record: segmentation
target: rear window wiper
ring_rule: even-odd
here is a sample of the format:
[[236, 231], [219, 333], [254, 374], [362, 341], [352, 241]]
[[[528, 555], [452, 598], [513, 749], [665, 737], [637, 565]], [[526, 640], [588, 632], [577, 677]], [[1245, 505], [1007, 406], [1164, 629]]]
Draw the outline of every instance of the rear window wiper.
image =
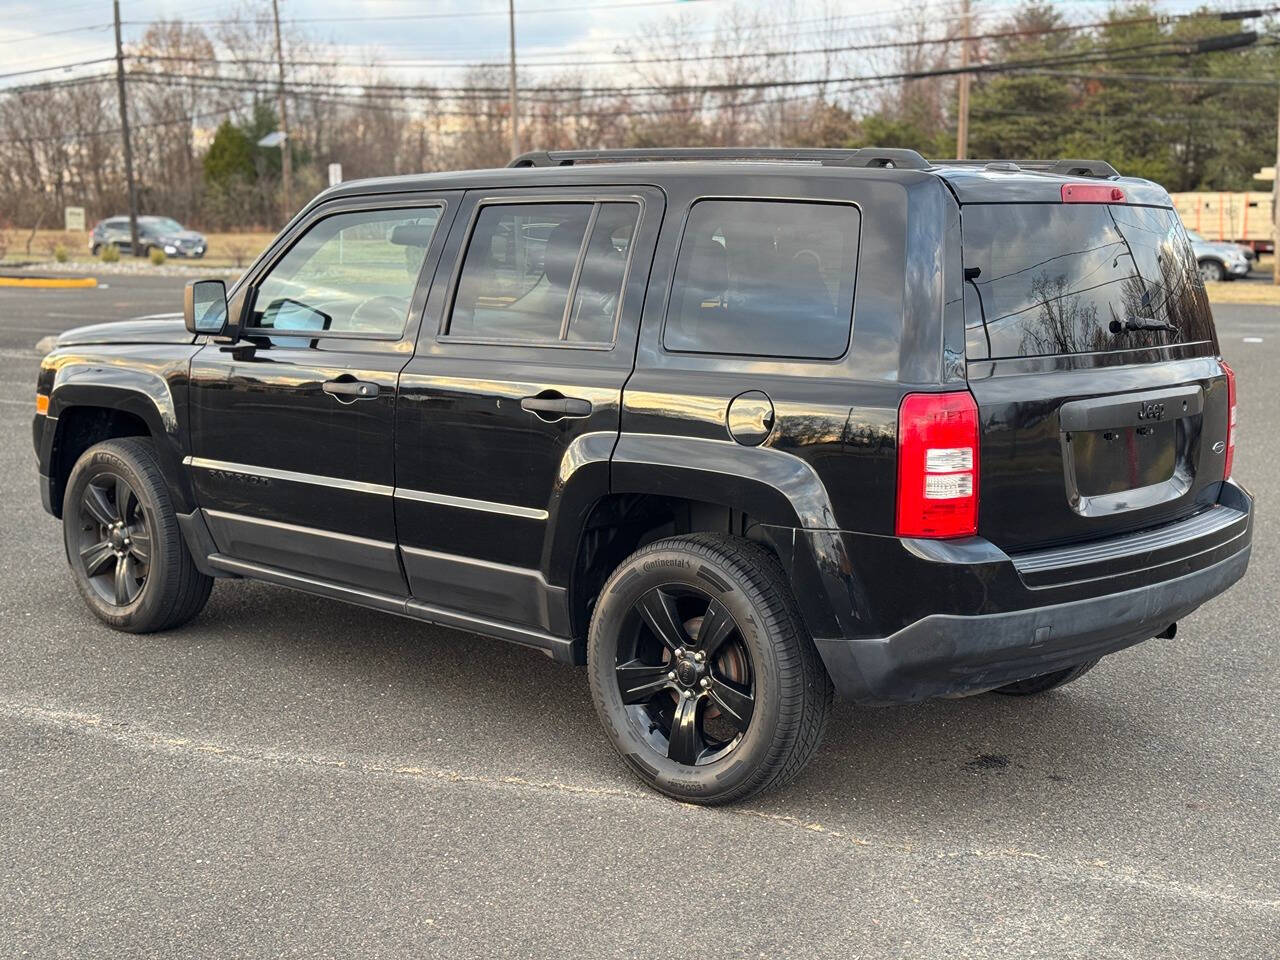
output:
[[1122, 333], [1138, 331], [1165, 331], [1175, 333], [1179, 333], [1179, 328], [1169, 322], [1148, 318], [1130, 316], [1123, 320], [1113, 319], [1110, 324], [1110, 329], [1112, 333], [1117, 335]]

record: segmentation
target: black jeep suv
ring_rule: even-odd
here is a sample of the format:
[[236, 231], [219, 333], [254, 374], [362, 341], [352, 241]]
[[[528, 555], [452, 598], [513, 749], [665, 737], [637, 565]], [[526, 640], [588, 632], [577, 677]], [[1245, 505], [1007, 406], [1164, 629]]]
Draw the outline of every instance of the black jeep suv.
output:
[[249, 577], [526, 645], [586, 667], [605, 732], [629, 766], [653, 787], [689, 802], [724, 803], [788, 781], [817, 750], [834, 692], [868, 705], [977, 693], [1036, 694], [1078, 678], [1104, 655], [1158, 635], [1244, 575], [1251, 548], [1251, 497], [1231, 479], [1236, 397], [1186, 234], [1163, 188], [1093, 161], [930, 163], [912, 150], [579, 151], [523, 155], [507, 169], [342, 183], [309, 203], [229, 292], [216, 280], [188, 286], [184, 317], [89, 326], [64, 334], [41, 365], [34, 430], [44, 507], [61, 519], [76, 586], [97, 617], [124, 631], [177, 627], [201, 610], [215, 577]]

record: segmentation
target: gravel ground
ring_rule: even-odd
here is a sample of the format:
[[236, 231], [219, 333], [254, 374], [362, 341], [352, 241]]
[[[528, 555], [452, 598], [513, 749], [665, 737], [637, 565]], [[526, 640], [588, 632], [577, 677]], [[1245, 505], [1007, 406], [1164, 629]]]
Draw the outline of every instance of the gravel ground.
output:
[[992, 696], [881, 710], [838, 705], [824, 750], [792, 787], [731, 809], [686, 808], [647, 792], [628, 776], [598, 730], [583, 673], [518, 648], [257, 584], [220, 582], [204, 614], [182, 630], [143, 638], [110, 632], [84, 610], [66, 573], [57, 523], [39, 509], [29, 437], [36, 339], [81, 322], [176, 309], [180, 282], [122, 275], [96, 290], [0, 290], [0, 494], [10, 506], [0, 576], [0, 957], [438, 956], [443, 957], [863, 957], [1274, 958], [1280, 938], [1280, 588], [1274, 543], [1280, 455], [1280, 391], [1271, 389], [1280, 359], [1280, 319], [1274, 309], [1217, 308], [1224, 351], [1240, 374], [1241, 436], [1237, 473], [1260, 495], [1253, 564], [1245, 582], [1181, 623], [1177, 640], [1149, 642], [1110, 658], [1077, 684], [1030, 702]]
[[198, 260], [193, 261], [171, 259], [160, 265], [152, 264], [149, 259], [124, 256], [117, 263], [106, 263], [98, 261], [69, 261], [61, 264], [55, 261], [23, 264], [19, 267], [5, 268], [12, 273], [71, 275], [93, 274], [99, 276], [174, 277], [195, 278], [204, 276], [237, 277], [244, 271], [239, 268], [212, 265]]

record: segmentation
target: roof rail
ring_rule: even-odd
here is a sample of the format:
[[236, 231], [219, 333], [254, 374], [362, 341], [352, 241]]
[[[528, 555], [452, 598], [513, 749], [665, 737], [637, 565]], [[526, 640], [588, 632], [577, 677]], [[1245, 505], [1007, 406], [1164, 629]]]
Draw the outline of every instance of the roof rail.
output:
[[696, 160], [749, 161], [754, 160], [819, 163], [826, 166], [877, 167], [912, 169], [927, 169], [930, 163], [917, 151], [908, 149], [867, 147], [854, 149], [809, 148], [678, 148], [551, 151], [535, 151], [520, 155], [509, 163], [508, 167], [548, 167], [603, 163]]
[[1010, 169], [1009, 164], [1013, 164], [1019, 169], [1065, 176], [1081, 176], [1099, 178], [1120, 177], [1119, 173], [1109, 162], [1098, 160], [1074, 159], [1042, 160], [1003, 160], [973, 159], [955, 160], [950, 159], [937, 161], [936, 166], [970, 166], [985, 167], [989, 166], [993, 169]]

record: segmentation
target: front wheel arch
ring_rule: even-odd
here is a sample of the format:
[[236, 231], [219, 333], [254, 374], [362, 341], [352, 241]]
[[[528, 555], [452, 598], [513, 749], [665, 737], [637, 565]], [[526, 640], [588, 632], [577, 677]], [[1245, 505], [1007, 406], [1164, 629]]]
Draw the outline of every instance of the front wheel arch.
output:
[[51, 500], [56, 516], [60, 519], [68, 479], [77, 462], [88, 449], [101, 441], [131, 437], [144, 437], [154, 439], [152, 430], [143, 418], [135, 413], [116, 408], [89, 406], [74, 406], [62, 410], [57, 419], [50, 464]]

